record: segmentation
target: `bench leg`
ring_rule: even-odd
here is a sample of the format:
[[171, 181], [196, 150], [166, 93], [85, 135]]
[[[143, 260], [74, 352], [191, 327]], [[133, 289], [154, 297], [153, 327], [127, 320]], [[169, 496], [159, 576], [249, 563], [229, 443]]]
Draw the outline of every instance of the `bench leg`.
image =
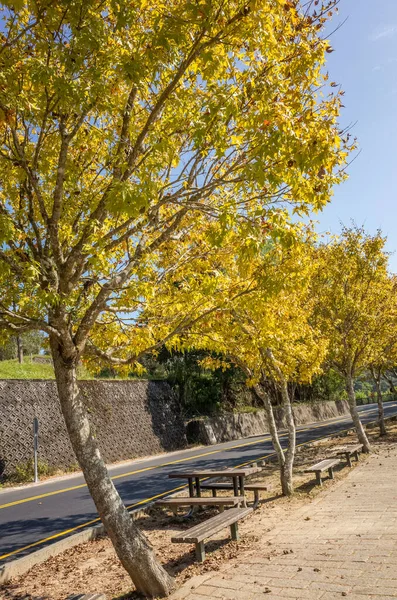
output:
[[212, 490], [212, 495], [214, 498], [217, 497], [217, 491], [214, 487]]
[[352, 466], [351, 458], [350, 454], [346, 454], [346, 458], [348, 466], [351, 468]]
[[237, 541], [239, 541], [240, 537], [239, 539], [238, 523], [236, 522], [230, 526], [232, 540]]
[[223, 513], [225, 508], [224, 505], [220, 505], [219, 508], [219, 512], [222, 513]]
[[328, 470], [330, 479], [334, 479], [334, 476], [333, 469], [331, 466]]
[[254, 490], [254, 501], [253, 508], [256, 509], [258, 507], [260, 498], [259, 497], [259, 492], [258, 490]]
[[205, 559], [205, 551], [204, 542], [200, 542], [196, 544], [196, 555], [197, 559], [199, 562], [203, 562]]
[[316, 472], [316, 481], [317, 485], [322, 486], [321, 472], [317, 471]]
[[357, 463], [359, 460], [359, 453], [357, 450], [354, 454], [354, 456]]
[[233, 477], [233, 492], [235, 497], [237, 497], [239, 494], [239, 488], [238, 481], [238, 477]]

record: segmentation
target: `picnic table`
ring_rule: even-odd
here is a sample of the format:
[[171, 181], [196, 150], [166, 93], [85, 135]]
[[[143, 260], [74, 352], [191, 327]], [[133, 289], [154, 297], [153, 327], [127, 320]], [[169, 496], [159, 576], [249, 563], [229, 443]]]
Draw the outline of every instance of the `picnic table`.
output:
[[257, 466], [250, 466], [241, 468], [218, 470], [203, 470], [201, 471], [173, 472], [169, 474], [169, 478], [187, 479], [189, 487], [189, 497], [201, 497], [201, 493], [200, 480], [206, 478], [230, 478], [233, 483], [233, 492], [235, 497], [245, 495], [245, 478], [249, 476], [262, 471], [262, 468]]

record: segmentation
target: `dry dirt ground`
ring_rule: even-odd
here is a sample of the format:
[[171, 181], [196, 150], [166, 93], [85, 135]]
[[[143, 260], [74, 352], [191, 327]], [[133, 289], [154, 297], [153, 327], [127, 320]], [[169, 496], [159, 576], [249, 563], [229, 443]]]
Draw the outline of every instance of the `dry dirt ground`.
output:
[[[272, 484], [272, 491], [262, 495], [261, 505], [252, 516], [240, 524], [241, 542], [230, 542], [228, 529], [218, 535], [216, 539], [206, 543], [207, 558], [204, 563], [198, 564], [195, 559], [194, 547], [186, 544], [171, 544], [170, 540], [175, 531], [188, 528], [216, 513], [210, 509], [189, 519], [176, 518], [172, 515], [155, 508], [138, 520], [139, 525], [154, 547], [157, 555], [167, 570], [174, 575], [178, 586], [193, 576], [216, 570], [222, 570], [222, 566], [245, 550], [254, 551], [262, 536], [268, 534], [280, 520], [285, 521], [298, 509], [317, 498], [323, 491], [336, 484], [326, 479], [322, 489], [314, 485], [314, 477], [304, 473], [305, 467], [331, 455], [334, 447], [356, 442], [354, 434], [348, 436], [336, 437], [299, 447], [295, 467], [295, 478], [296, 494], [288, 499], [281, 496], [276, 465], [271, 464], [264, 469], [262, 473], [251, 480], [261, 481]], [[131, 581], [119, 562], [108, 539], [104, 537], [78, 546], [33, 568], [22, 577], [0, 587], [0, 600], [63, 600], [73, 593], [104, 593], [109, 600], [123, 600], [140, 598], [133, 590]], [[375, 451], [382, 454], [397, 444], [397, 423], [390, 424], [387, 438], [379, 439], [377, 429], [368, 430]], [[335, 471], [335, 481], [341, 480], [349, 475], [350, 469], [343, 466]], [[359, 464], [365, 469], [366, 456], [362, 456]], [[269, 542], [269, 557], [274, 553]]]

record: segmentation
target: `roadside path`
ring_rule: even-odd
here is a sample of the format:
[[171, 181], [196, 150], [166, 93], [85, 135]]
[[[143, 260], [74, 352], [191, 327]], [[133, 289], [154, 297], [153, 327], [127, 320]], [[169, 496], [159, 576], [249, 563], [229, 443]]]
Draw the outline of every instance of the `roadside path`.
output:
[[390, 449], [381, 449], [378, 455], [372, 455], [366, 463], [354, 469], [347, 477], [320, 495], [314, 502], [273, 521], [269, 532], [269, 520], [264, 519], [261, 525], [263, 535], [253, 551], [239, 553], [238, 560], [217, 572], [208, 573], [191, 580], [172, 596], [170, 600], [256, 600], [262, 597], [267, 600], [335, 600], [344, 596], [351, 600], [397, 600], [397, 446]]
[[[21, 557], [99, 522], [95, 507], [81, 473], [67, 479], [46, 482], [35, 486], [0, 492], [0, 564]], [[183, 483], [168, 479], [168, 471], [185, 470], [187, 465], [196, 469], [235, 467], [274, 455], [269, 434], [207, 447], [196, 448], [113, 466], [109, 470], [123, 500], [129, 509], [140, 507], [161, 496], [184, 487]], [[297, 433], [297, 444], [303, 444], [352, 427], [350, 416], [343, 416], [323, 422], [299, 427]], [[359, 408], [364, 423], [373, 422], [377, 415], [377, 405], [368, 405]], [[385, 412], [388, 417], [397, 413], [397, 402], [385, 403]], [[286, 435], [280, 437], [285, 444]]]

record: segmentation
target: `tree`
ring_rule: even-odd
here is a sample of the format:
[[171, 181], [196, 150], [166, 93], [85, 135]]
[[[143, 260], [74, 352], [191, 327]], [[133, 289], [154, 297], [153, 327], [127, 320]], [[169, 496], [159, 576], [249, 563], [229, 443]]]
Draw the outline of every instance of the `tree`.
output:
[[[282, 493], [290, 496], [293, 492], [293, 466], [295, 454], [296, 438], [290, 391], [290, 383], [310, 382], [313, 375], [320, 372], [322, 362], [325, 356], [326, 343], [310, 322], [312, 303], [310, 296], [310, 279], [313, 266], [313, 249], [310, 239], [297, 239], [285, 250], [271, 245], [265, 254], [255, 264], [251, 263], [252, 288], [251, 293], [242, 295], [198, 323], [190, 333], [193, 343], [222, 354], [241, 368], [246, 374], [255, 395], [265, 409], [274, 448], [279, 462]], [[288, 445], [284, 453], [280, 440], [267, 385], [271, 380], [279, 391], [288, 434]], [[228, 267], [228, 275], [235, 282], [240, 275], [232, 261]], [[205, 364], [218, 366], [218, 360], [208, 358]]]
[[107, 472], [77, 384], [76, 367], [83, 356], [126, 369], [139, 368], [140, 357], [170, 341], [212, 308], [218, 277], [207, 271], [199, 285], [203, 295], [190, 293], [190, 308], [182, 314], [176, 305], [168, 321], [159, 323], [155, 314], [157, 287], [165, 281], [175, 288], [183, 287], [186, 274], [205, 271], [202, 265], [219, 252], [230, 227], [244, 240], [240, 260], [255, 254], [264, 228], [282, 240], [287, 216], [278, 203], [291, 205], [298, 213], [322, 208], [329, 199], [332, 186], [343, 179], [345, 160], [352, 143], [337, 127], [342, 92], [332, 90], [325, 98], [318, 95], [327, 77], [321, 72], [331, 45], [321, 37], [323, 25], [337, 2], [305, 3], [279, 1], [201, 0], [137, 1], [61, 0], [2, 2], [3, 27], [0, 42], [0, 248], [1, 330], [7, 335], [38, 329], [48, 334], [60, 403], [74, 451], [98, 511], [120, 559], [139, 591], [152, 597], [169, 594], [172, 583], [127, 512]]
[[389, 281], [388, 268], [388, 257], [384, 250], [385, 238], [378, 232], [372, 236], [359, 227], [354, 226], [350, 228], [344, 227], [340, 236], [318, 249], [318, 269], [313, 281], [313, 295], [316, 299], [315, 321], [329, 340], [328, 363], [344, 377], [351, 416], [360, 442], [366, 452], [370, 452], [370, 445], [357, 410], [354, 386], [354, 380], [363, 370], [369, 366], [379, 350], [378, 329], [384, 317], [387, 303]]
[[389, 276], [380, 283], [381, 287], [378, 292], [377, 305], [375, 308], [375, 318], [376, 320], [373, 335], [372, 354], [370, 358], [369, 369], [376, 387], [376, 394], [378, 406], [378, 418], [380, 434], [382, 436], [387, 434], [384, 416], [384, 412], [382, 392], [382, 381], [388, 369], [392, 368], [396, 362], [397, 354], [397, 334], [396, 330], [397, 320], [396, 288], [397, 282], [395, 276]]
[[397, 395], [397, 391], [395, 387], [395, 380], [397, 377], [397, 370], [395, 366], [396, 365], [390, 365], [384, 373], [384, 377], [388, 384], [390, 388], [390, 392], [395, 396]]
[[159, 353], [157, 357], [152, 357], [144, 361], [145, 367], [150, 373], [161, 373], [177, 391], [180, 405], [185, 417], [191, 417], [216, 413], [220, 409], [224, 411], [234, 409], [236, 405], [243, 404], [246, 399], [250, 399], [250, 393], [246, 390], [244, 374], [231, 363], [227, 369], [223, 368], [212, 370], [203, 367], [203, 360], [211, 354], [202, 350], [167, 351], [165, 347]]
[[20, 340], [14, 337], [9, 338], [0, 349], [0, 360], [14, 359], [17, 357], [20, 363], [24, 361], [18, 354], [23, 351], [24, 354], [38, 354], [45, 344], [45, 337], [38, 331], [30, 331], [17, 336]]
[[39, 354], [46, 346], [47, 342], [45, 337], [40, 331], [35, 330], [24, 333], [22, 336], [22, 341], [23, 345], [24, 353], [30, 355], [35, 354]]

